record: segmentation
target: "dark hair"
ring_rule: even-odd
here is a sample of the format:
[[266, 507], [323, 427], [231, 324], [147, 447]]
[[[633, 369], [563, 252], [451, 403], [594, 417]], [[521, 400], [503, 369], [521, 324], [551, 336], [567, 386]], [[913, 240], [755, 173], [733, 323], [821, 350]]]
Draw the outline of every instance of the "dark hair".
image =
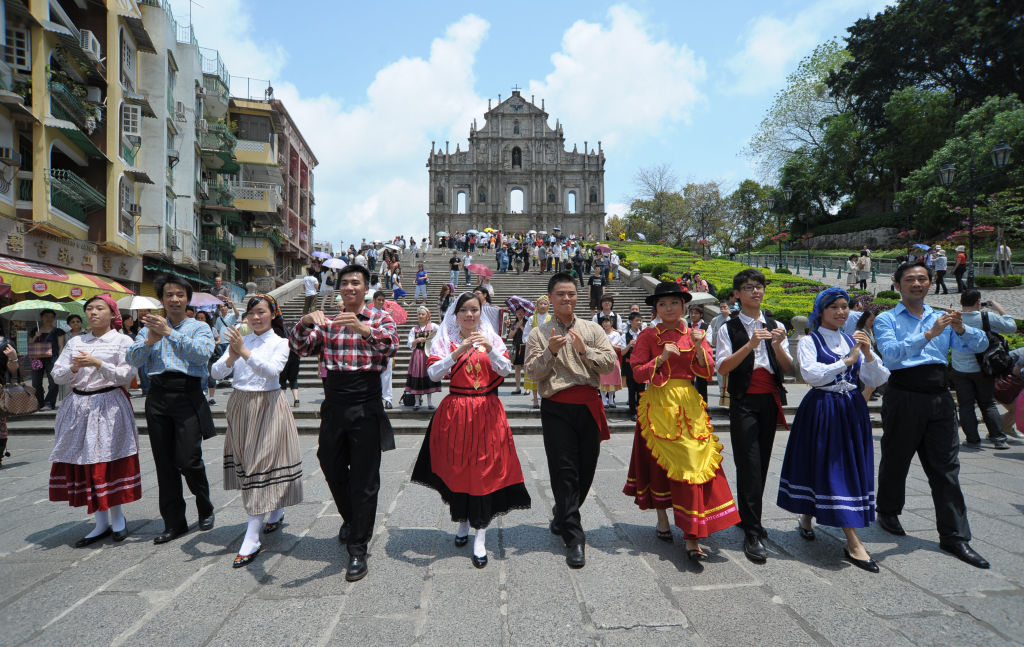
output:
[[930, 282], [932, 279], [932, 273], [930, 268], [925, 263], [923, 259], [919, 259], [912, 262], [904, 262], [897, 267], [893, 275], [893, 282], [898, 285], [901, 281], [903, 274], [910, 269], [915, 267], [919, 267], [925, 270]]
[[382, 290], [377, 290], [373, 295], [372, 300], [375, 300], [374, 301], [379, 297], [386, 299], [386, 293]]
[[869, 309], [864, 311], [855, 324], [855, 330], [865, 330], [867, 326], [867, 322], [871, 319], [877, 316], [877, 311]]
[[490, 305], [491, 299], [490, 292], [481, 285], [478, 285], [473, 288], [472, 292], [478, 294], [483, 297], [485, 302]]
[[970, 307], [977, 305], [981, 298], [981, 292], [975, 289], [969, 289], [960, 295], [960, 300], [961, 306]]
[[44, 309], [40, 311], [39, 315], [40, 319], [43, 315], [48, 314], [52, 315], [56, 318], [56, 314], [54, 310], [50, 309]]
[[614, 320], [609, 316], [603, 315], [599, 315], [597, 321], [598, 325], [603, 325], [603, 323], [608, 322], [614, 326]]
[[642, 314], [639, 312], [630, 312], [627, 318], [630, 322], [631, 321], [635, 319], [642, 319]]
[[66, 322], [70, 323], [72, 319], [76, 319], [80, 322], [82, 322], [82, 317], [76, 314], [71, 314], [66, 318]]
[[185, 289], [187, 299], [191, 301], [193, 294], [193, 287], [187, 280], [180, 276], [172, 273], [168, 273], [159, 277], [154, 281], [154, 285], [158, 300], [163, 300], [165, 285], [170, 284], [177, 285]]
[[472, 299], [476, 299], [479, 303], [479, 298], [476, 292], [463, 292], [459, 297], [456, 302], [453, 312], [457, 314], [461, 308], [465, 305], [465, 303]]
[[194, 317], [198, 320], [199, 315], [202, 314], [203, 316], [203, 322], [208, 324], [213, 329], [214, 325], [211, 318], [207, 312], [203, 310], [197, 310]]
[[610, 302], [614, 305], [614, 297], [610, 295], [603, 295], [600, 300], [601, 305], [602, 304], [606, 302]]
[[547, 290], [548, 294], [552, 293], [556, 285], [560, 283], [571, 283], [575, 289], [576, 283], [574, 278], [569, 274], [565, 272], [558, 272], [553, 274], [549, 280]]
[[733, 291], [740, 291], [745, 284], [749, 282], [753, 282], [765, 287], [767, 283], [764, 274], [758, 270], [752, 268], [748, 268], [737, 273], [733, 279]]
[[855, 260], [858, 258], [857, 254], [851, 254], [848, 259], [849, 260]]
[[337, 275], [338, 279], [347, 274], [355, 272], [360, 273], [364, 281], [364, 284], [368, 286], [370, 279], [370, 274], [368, 269], [360, 264], [353, 263], [347, 265], [339, 270], [338, 270]]
[[868, 256], [868, 254], [867, 250], [863, 250], [860, 252], [860, 256]]
[[196, 312], [196, 308], [190, 305], [186, 306], [186, 312], [192, 312], [194, 315]]
[[[264, 296], [253, 296], [248, 302], [243, 317], [247, 316], [253, 308], [262, 303], [266, 304], [269, 310], [273, 313], [270, 302]], [[271, 320], [271, 328], [277, 335], [283, 338], [288, 338], [285, 332], [284, 323], [280, 316], [274, 316]]]
[[317, 276], [317, 272], [312, 266], [308, 266], [310, 267], [307, 267], [307, 274], [310, 276]]

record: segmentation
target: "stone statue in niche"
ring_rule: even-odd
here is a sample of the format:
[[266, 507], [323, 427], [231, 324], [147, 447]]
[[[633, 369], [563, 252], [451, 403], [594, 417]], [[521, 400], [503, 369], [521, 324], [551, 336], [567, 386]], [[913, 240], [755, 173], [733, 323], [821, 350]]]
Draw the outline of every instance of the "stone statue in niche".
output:
[[549, 142], [546, 147], [546, 159], [548, 163], [553, 163], [556, 161], [556, 157], [553, 145]]
[[522, 151], [517, 147], [512, 150], [512, 167], [522, 167]]
[[440, 204], [444, 204], [444, 190], [442, 186], [438, 186], [436, 192], [436, 196], [435, 201]]
[[485, 203], [487, 198], [486, 191], [485, 187], [481, 185], [478, 191], [478, 201], [481, 203]]
[[555, 203], [556, 199], [554, 188], [553, 186], [549, 186], [548, 190], [547, 199], [548, 203]]

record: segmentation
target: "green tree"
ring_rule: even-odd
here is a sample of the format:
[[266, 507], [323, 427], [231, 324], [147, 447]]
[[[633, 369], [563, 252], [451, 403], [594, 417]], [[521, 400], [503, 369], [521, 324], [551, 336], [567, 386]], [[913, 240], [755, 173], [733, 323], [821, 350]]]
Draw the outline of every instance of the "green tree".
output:
[[751, 179], [745, 179], [726, 199], [726, 214], [724, 232], [727, 236], [726, 247], [730, 245], [742, 250], [748, 247], [747, 238], [754, 238], [752, 242], [760, 241], [774, 233], [774, 224], [768, 213], [766, 201], [771, 190], [770, 186], [763, 186]]

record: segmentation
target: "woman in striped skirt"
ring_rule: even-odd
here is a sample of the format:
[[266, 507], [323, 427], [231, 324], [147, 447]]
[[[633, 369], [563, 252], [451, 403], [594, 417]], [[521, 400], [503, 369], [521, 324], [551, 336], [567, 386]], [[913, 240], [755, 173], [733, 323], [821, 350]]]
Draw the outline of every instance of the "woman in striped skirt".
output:
[[288, 346], [278, 305], [270, 295], [259, 294], [250, 299], [244, 317], [254, 332], [243, 337], [234, 327], [224, 329], [229, 349], [211, 368], [213, 379], [222, 379], [233, 371], [232, 393], [227, 404], [227, 432], [224, 443], [224, 489], [241, 489], [243, 502], [249, 517], [247, 532], [233, 564], [235, 568], [247, 566], [261, 550], [260, 533], [272, 533], [280, 527], [286, 506], [297, 504], [302, 500], [302, 473], [297, 430], [286, 396], [280, 389], [279, 377], [288, 359]]

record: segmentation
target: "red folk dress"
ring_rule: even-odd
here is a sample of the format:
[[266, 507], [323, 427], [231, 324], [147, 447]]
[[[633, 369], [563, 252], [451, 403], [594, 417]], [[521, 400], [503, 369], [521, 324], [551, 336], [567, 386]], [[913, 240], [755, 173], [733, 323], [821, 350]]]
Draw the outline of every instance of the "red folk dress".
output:
[[[412, 480], [437, 490], [450, 508], [452, 521], [468, 521], [473, 528], [486, 528], [492, 518], [514, 509], [528, 509], [531, 504], [505, 412], [496, 392], [504, 378], [493, 370], [488, 354], [477, 347], [461, 355], [450, 370], [450, 392], [441, 402], [431, 419], [412, 474]], [[440, 361], [441, 357], [430, 355], [428, 365]], [[449, 353], [455, 350], [456, 344], [450, 343]]]
[[[669, 329], [663, 324], [642, 330], [630, 359], [635, 381], [650, 384], [640, 398], [633, 448], [624, 494], [633, 497], [640, 509], [673, 509], [675, 523], [688, 538], [700, 538], [736, 524], [741, 520], [721, 466], [723, 447], [715, 435], [703, 400], [692, 384], [694, 376], [711, 379], [714, 368], [711, 348], [706, 338], [695, 348], [689, 329], [682, 320], [675, 328]], [[655, 369], [655, 362], [667, 343], [675, 343], [681, 352]], [[697, 359], [702, 355], [707, 366], [700, 366]]]

